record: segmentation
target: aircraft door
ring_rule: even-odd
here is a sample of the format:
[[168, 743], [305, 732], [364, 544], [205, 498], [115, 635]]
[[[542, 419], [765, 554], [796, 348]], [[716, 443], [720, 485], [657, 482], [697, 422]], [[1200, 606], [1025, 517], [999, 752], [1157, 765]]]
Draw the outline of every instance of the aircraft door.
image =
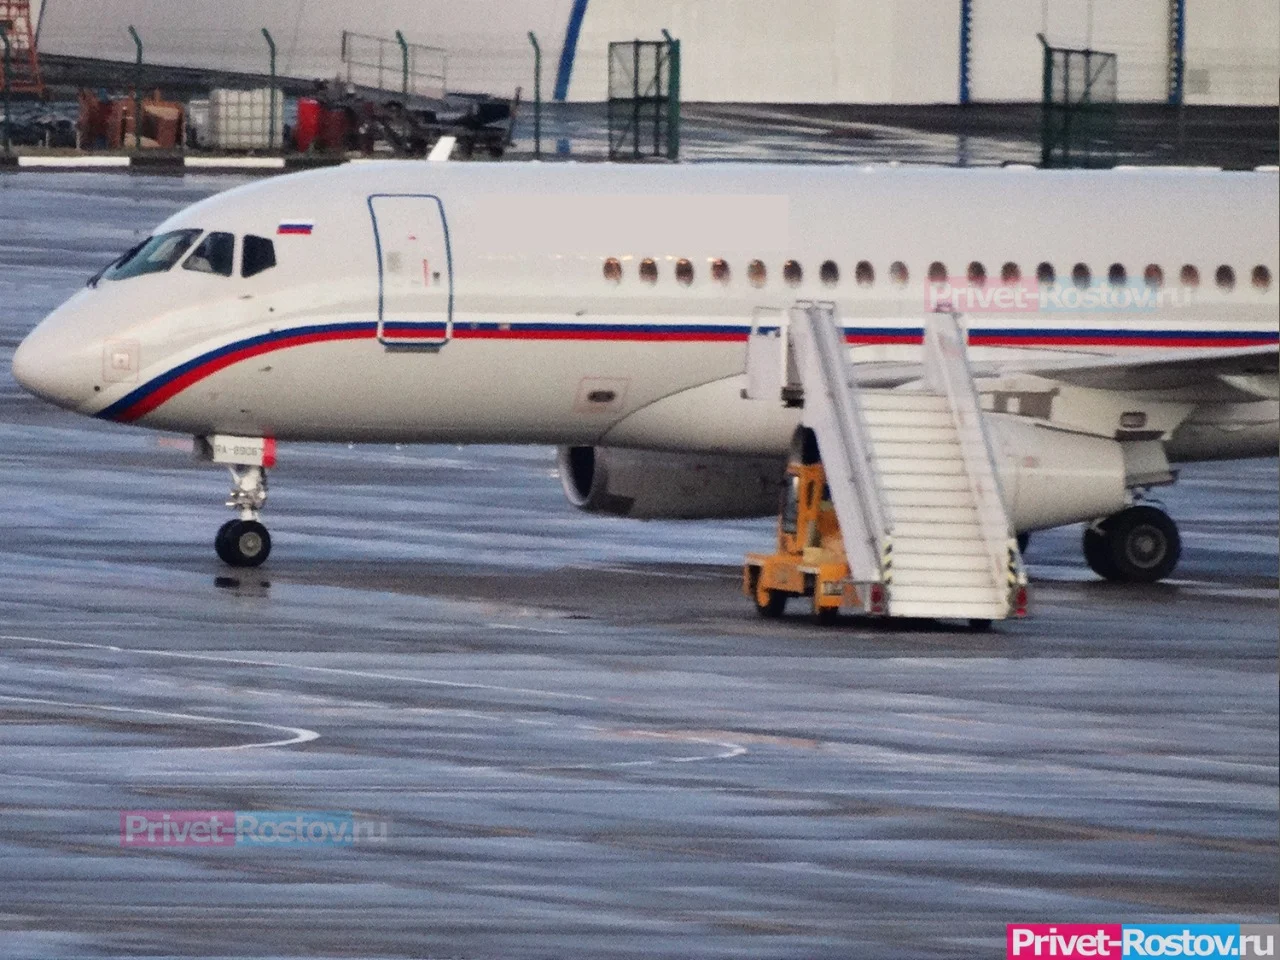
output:
[[378, 338], [386, 346], [438, 348], [447, 343], [452, 334], [453, 266], [446, 219], [440, 199], [433, 195], [402, 195], [383, 194], [370, 196], [368, 201], [373, 222], [378, 266]]

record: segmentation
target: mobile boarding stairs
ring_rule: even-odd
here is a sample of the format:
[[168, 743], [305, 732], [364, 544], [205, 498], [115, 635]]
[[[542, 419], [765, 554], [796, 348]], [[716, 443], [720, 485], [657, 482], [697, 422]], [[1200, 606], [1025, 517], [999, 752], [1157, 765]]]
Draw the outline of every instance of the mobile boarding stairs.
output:
[[[747, 348], [748, 397], [803, 406], [801, 426], [813, 432], [829, 492], [839, 526], [838, 537], [847, 567], [847, 581], [839, 585], [816, 583], [817, 569], [800, 568], [814, 597], [815, 614], [836, 613], [819, 605], [838, 593], [842, 609], [884, 616], [967, 620], [975, 626], [1026, 613], [1027, 579], [1002, 491], [992, 437], [984, 420], [967, 357], [966, 337], [955, 314], [937, 313], [925, 318], [920, 383], [892, 389], [859, 387], [844, 332], [831, 303], [799, 302], [781, 319], [778, 327], [754, 328]], [[749, 566], [763, 558], [748, 559], [747, 581], [758, 582], [762, 568]]]

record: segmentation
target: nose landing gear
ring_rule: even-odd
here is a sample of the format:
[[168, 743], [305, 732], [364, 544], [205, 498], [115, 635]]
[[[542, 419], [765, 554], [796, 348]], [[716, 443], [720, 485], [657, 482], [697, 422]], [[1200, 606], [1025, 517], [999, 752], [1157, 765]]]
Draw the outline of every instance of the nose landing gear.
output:
[[1153, 506], [1140, 504], [1124, 509], [1085, 528], [1082, 540], [1083, 553], [1090, 568], [1104, 579], [1122, 582], [1152, 583], [1168, 577], [1176, 567], [1181, 552], [1180, 536], [1175, 522], [1163, 511]]
[[220, 559], [233, 567], [253, 567], [261, 565], [271, 553], [271, 539], [266, 527], [258, 520], [267, 496], [267, 481], [266, 470], [259, 466], [234, 465], [229, 467], [233, 482], [227, 506], [237, 510], [240, 516], [222, 525], [215, 538], [215, 549]]
[[259, 515], [267, 498], [267, 468], [275, 465], [276, 444], [274, 438], [213, 435], [196, 438], [195, 452], [198, 459], [227, 465], [232, 479], [232, 487], [226, 505], [237, 512], [237, 517], [221, 526], [214, 539], [215, 552], [222, 561], [232, 567], [256, 567], [265, 562], [271, 552], [271, 538]]

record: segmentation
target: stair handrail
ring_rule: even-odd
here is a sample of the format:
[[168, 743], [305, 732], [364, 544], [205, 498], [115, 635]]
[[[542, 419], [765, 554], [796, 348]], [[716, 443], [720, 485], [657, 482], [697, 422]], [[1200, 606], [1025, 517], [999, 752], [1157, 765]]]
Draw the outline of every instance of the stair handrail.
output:
[[[869, 427], [860, 399], [842, 327], [836, 317], [835, 304], [828, 302], [799, 301], [792, 307], [789, 325], [793, 342], [799, 346], [798, 366], [803, 370], [811, 362], [816, 364], [839, 431], [851, 448], [838, 451], [849, 473], [864, 523], [863, 529], [851, 528], [850, 517], [839, 517], [847, 553], [862, 547], [870, 548], [871, 556], [848, 556], [855, 579], [862, 579], [870, 568], [877, 572], [876, 581], [887, 580], [889, 553], [892, 541], [893, 519], [880, 482], [869, 440]], [[807, 398], [817, 385], [802, 382]], [[840, 499], [833, 484], [832, 493], [839, 511]], [[821, 450], [824, 461], [837, 451]], [[813, 350], [805, 350], [811, 340]]]
[[[924, 325], [923, 354], [925, 379], [929, 388], [945, 397], [955, 425], [968, 480], [978, 513], [980, 531], [990, 559], [995, 584], [1011, 589], [1016, 584], [1026, 584], [1026, 577], [999, 472], [994, 443], [984, 418], [980, 398], [968, 359], [967, 339], [960, 325], [959, 314], [939, 311], [926, 317]], [[1000, 593], [1007, 604], [1009, 590]]]

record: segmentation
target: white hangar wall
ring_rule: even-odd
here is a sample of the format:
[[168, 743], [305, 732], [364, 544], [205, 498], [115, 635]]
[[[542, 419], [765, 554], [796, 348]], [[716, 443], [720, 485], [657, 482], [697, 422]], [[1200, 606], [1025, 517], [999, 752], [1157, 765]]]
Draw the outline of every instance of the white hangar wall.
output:
[[663, 27], [681, 40], [682, 62], [681, 92], [685, 100], [796, 103], [870, 102], [932, 103], [957, 100], [959, 54], [959, 4], [934, 0], [785, 0], [590, 0], [581, 28], [569, 99], [602, 100], [607, 92], [607, 44], [613, 40], [660, 39]]
[[[33, 0], [37, 11], [44, 6], [40, 47], [48, 52], [132, 60], [135, 50], [125, 28], [138, 26], [149, 62], [265, 71], [266, 49], [259, 30], [267, 26], [277, 40], [281, 73], [327, 79], [339, 71], [339, 38], [343, 28], [389, 38], [400, 28], [410, 41], [446, 48], [450, 88], [507, 95], [518, 85], [530, 92], [533, 64], [526, 31], [535, 30], [543, 47], [543, 95], [549, 99], [555, 88], [564, 38], [575, 9], [583, 13], [567, 95], [574, 100], [599, 101], [606, 96], [608, 42], [635, 38], [658, 39], [664, 26], [683, 41], [683, 96], [691, 101], [953, 103], [959, 99], [959, 0], [585, 0], [384, 0], [372, 3], [335, 0]], [[1132, 101], [1165, 100], [1168, 0], [974, 0], [970, 95], [976, 100], [1037, 101], [1041, 85], [1040, 31], [1058, 46], [1085, 46], [1118, 53], [1120, 98]], [[1280, 96], [1280, 5], [1274, 0], [1187, 0], [1185, 97], [1189, 104], [1276, 104]]]
[[[1119, 99], [1123, 101], [1165, 101], [1168, 92], [1168, 0], [1126, 0], [1117, 3], [1100, 0], [1055, 0], [1033, 4], [1023, 0], [975, 0], [971, 65], [971, 93], [974, 100], [1034, 100], [1040, 98], [1042, 59], [1036, 32], [1042, 32], [1053, 46], [1090, 48], [1117, 54]], [[1195, 104], [1274, 105], [1280, 97], [1280, 6], [1273, 0], [1187, 0], [1184, 87], [1185, 102]]]

